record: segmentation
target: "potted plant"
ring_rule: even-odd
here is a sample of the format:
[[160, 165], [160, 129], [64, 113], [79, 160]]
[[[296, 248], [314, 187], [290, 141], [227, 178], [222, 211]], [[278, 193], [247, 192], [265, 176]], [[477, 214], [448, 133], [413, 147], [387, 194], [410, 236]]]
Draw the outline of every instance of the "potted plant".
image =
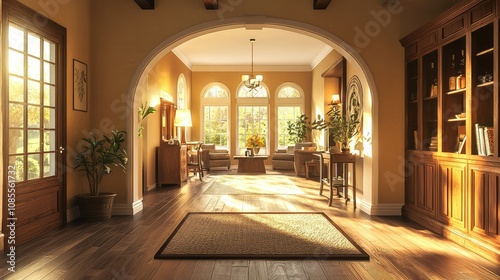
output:
[[111, 173], [113, 166], [121, 168], [125, 173], [127, 161], [127, 152], [121, 147], [125, 140], [126, 131], [113, 130], [109, 136], [104, 135], [102, 139], [98, 139], [94, 134], [90, 133], [90, 137], [81, 138], [86, 144], [81, 152], [77, 153], [74, 163], [74, 169], [83, 173], [86, 177], [88, 182], [90, 193], [81, 194], [77, 196], [77, 200], [80, 210], [82, 220], [103, 220], [111, 218], [112, 205], [116, 194], [112, 193], [100, 193], [101, 182], [104, 176]]
[[298, 116], [296, 120], [294, 121], [288, 121], [287, 124], [287, 132], [289, 136], [289, 140], [293, 143], [301, 143], [307, 140], [307, 131], [311, 131], [310, 124], [306, 115], [302, 114], [302, 115]]
[[339, 144], [341, 149], [343, 153], [350, 153], [349, 147], [352, 140], [358, 136], [360, 132], [359, 129], [359, 111], [356, 107], [349, 116], [342, 114], [341, 104], [332, 104], [330, 109], [325, 115], [329, 117], [329, 121], [324, 121], [323, 128], [329, 128], [329, 129], [333, 135], [333, 140]]

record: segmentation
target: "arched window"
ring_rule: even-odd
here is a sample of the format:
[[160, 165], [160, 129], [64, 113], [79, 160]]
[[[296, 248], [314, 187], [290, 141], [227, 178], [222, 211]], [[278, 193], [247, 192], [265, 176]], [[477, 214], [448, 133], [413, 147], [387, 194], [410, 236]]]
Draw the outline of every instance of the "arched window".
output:
[[238, 120], [237, 136], [238, 140], [237, 145], [237, 153], [242, 154], [243, 150], [247, 148], [247, 138], [257, 135], [263, 140], [265, 147], [261, 147], [260, 154], [269, 154], [268, 136], [269, 118], [268, 110], [269, 112], [269, 91], [265, 83], [261, 82], [261, 86], [257, 89], [251, 90], [247, 88], [241, 83], [238, 88], [237, 103], [237, 122]]
[[216, 148], [229, 149], [230, 130], [229, 117], [229, 104], [230, 106], [229, 92], [228, 88], [224, 85], [220, 83], [212, 83], [204, 87], [201, 94], [202, 102], [201, 101], [202, 107], [202, 135], [204, 143], [208, 143], [215, 144]]
[[276, 128], [277, 128], [276, 146], [280, 148], [295, 144], [290, 141], [287, 129], [289, 121], [295, 121], [300, 115], [304, 113], [303, 106], [304, 108], [303, 90], [295, 83], [288, 82], [279, 86], [276, 92]]

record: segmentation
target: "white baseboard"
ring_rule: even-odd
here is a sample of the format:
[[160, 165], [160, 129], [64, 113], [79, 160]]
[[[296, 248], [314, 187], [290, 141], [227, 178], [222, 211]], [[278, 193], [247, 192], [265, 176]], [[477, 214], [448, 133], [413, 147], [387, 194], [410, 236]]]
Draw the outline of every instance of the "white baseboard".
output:
[[367, 203], [364, 201], [357, 201], [360, 206], [360, 210], [368, 214], [368, 215], [377, 216], [401, 216], [403, 212], [401, 212], [403, 204], [382, 204], [374, 205]]
[[139, 200], [131, 204], [116, 204], [116, 202], [113, 206], [112, 215], [115, 216], [129, 216], [134, 215], [139, 212], [143, 210], [143, 206], [142, 199]]

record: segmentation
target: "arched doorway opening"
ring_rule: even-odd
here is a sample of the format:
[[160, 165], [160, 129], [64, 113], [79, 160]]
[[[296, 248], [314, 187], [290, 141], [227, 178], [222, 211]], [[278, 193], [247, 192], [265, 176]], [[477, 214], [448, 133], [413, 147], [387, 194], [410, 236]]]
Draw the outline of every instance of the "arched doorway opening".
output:
[[[364, 141], [365, 151], [362, 161], [363, 165], [362, 180], [362, 189], [363, 197], [359, 204], [362, 211], [370, 214], [372, 206], [378, 204], [378, 175], [376, 171], [378, 167], [377, 156], [378, 148], [377, 121], [377, 96], [374, 80], [368, 66], [358, 53], [349, 45], [333, 34], [317, 27], [300, 22], [273, 18], [251, 17], [240, 17], [221, 21], [212, 21], [195, 26], [178, 33], [162, 42], [145, 57], [137, 69], [132, 79], [129, 94], [130, 98], [136, 104], [140, 104], [141, 97], [147, 93], [146, 80], [147, 75], [152, 68], [160, 59], [179, 45], [196, 37], [218, 31], [236, 28], [241, 28], [249, 24], [258, 25], [262, 27], [270, 27], [295, 32], [318, 39], [333, 48], [350, 62], [351, 67], [355, 68], [364, 87], [363, 92], [363, 137], [370, 140]], [[131, 148], [131, 162], [133, 166], [133, 172], [129, 173], [127, 180], [129, 199], [135, 207], [134, 213], [142, 208], [142, 204], [141, 157], [138, 143], [139, 139], [136, 134], [131, 133], [128, 140], [132, 143]], [[137, 119], [137, 112], [133, 111], [133, 115], [127, 123], [127, 130], [132, 131], [137, 131], [137, 122], [133, 121]]]

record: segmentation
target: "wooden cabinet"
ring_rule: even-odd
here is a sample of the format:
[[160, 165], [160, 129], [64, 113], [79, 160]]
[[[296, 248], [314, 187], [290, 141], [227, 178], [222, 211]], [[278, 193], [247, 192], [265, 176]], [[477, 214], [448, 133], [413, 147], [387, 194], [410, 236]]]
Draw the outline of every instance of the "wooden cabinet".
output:
[[157, 185], [170, 184], [181, 184], [187, 180], [187, 147], [184, 145], [174, 145], [162, 144], [157, 149]]
[[438, 168], [436, 160], [428, 156], [424, 157], [421, 156], [417, 153], [413, 153], [413, 155], [409, 157], [407, 164], [407, 174], [405, 195], [406, 199], [405, 203], [405, 207], [424, 215], [431, 217], [436, 217], [437, 178], [437, 168]]
[[466, 226], [466, 211], [467, 207], [466, 205], [467, 199], [466, 186], [466, 181], [467, 165], [461, 162], [449, 161], [444, 160], [439, 162], [439, 176], [438, 183], [439, 181], [438, 196], [438, 219], [445, 224], [450, 225], [461, 230], [465, 230]]
[[494, 261], [500, 260], [500, 172], [499, 134], [500, 122], [499, 72], [500, 58], [499, 54], [500, 40], [500, 0], [471, 0], [461, 2], [432, 21], [401, 40], [405, 53], [406, 159], [405, 205], [403, 209], [403, 215], [435, 232], [443, 235]]

